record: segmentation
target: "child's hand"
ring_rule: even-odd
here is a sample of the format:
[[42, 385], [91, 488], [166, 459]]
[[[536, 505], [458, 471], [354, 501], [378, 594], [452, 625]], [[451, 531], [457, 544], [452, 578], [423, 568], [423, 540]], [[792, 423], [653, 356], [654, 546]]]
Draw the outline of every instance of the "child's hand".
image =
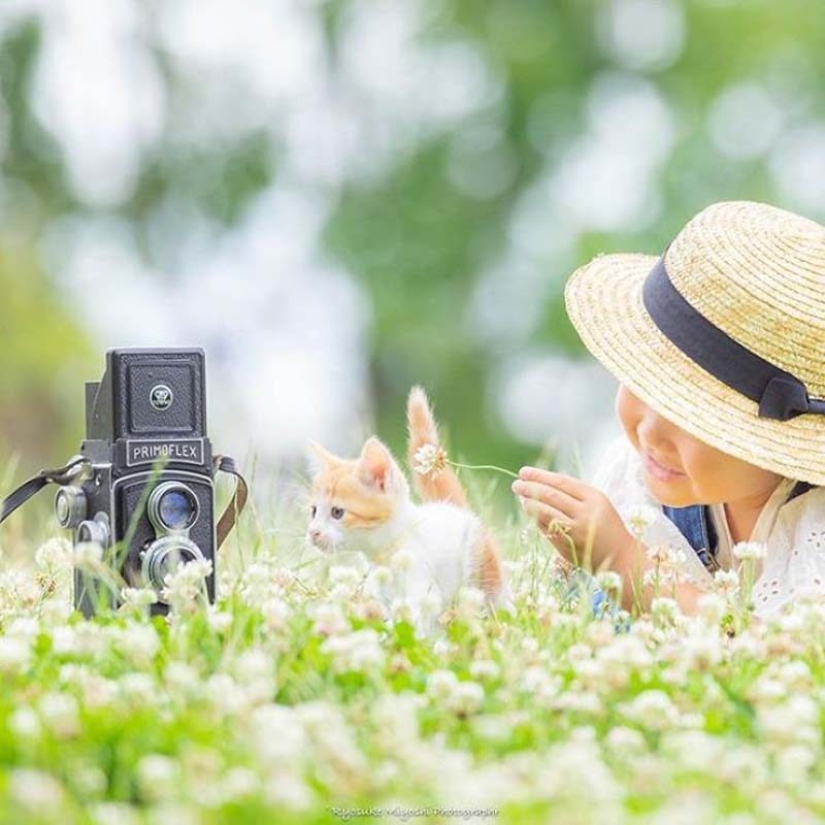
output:
[[526, 513], [534, 518], [542, 532], [565, 558], [573, 564], [589, 566], [594, 571], [605, 565], [610, 566], [615, 557], [628, 562], [636, 542], [607, 496], [591, 486], [573, 477], [532, 467], [523, 467], [512, 487]]

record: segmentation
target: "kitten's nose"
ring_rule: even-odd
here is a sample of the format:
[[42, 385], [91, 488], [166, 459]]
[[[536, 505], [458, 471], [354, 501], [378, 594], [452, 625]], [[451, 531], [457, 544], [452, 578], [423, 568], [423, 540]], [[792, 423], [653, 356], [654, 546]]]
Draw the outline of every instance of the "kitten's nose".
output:
[[323, 544], [321, 539], [322, 535], [320, 530], [316, 529], [309, 530], [309, 534], [311, 541], [314, 545], [318, 545]]

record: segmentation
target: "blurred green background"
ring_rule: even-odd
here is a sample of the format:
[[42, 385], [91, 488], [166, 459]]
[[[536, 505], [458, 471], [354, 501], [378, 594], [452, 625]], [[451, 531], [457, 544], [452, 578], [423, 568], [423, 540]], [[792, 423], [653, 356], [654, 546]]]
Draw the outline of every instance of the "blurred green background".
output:
[[373, 430], [399, 450], [403, 441], [403, 404], [411, 383], [425, 384], [457, 451], [468, 460], [514, 468], [542, 451], [574, 445], [592, 462], [612, 431], [611, 381], [589, 361], [563, 313], [562, 285], [574, 269], [601, 251], [659, 251], [690, 217], [713, 200], [763, 199], [818, 219], [825, 218], [825, 20], [820, 3], [710, 0], [459, 0], [296, 2], [6, 0], [0, 8], [0, 477], [4, 492], [40, 466], [60, 463], [75, 451], [82, 435], [82, 382], [99, 378], [106, 346], [201, 345], [208, 350], [211, 436], [226, 452], [257, 456], [260, 468], [301, 467], [307, 437], [349, 453]]

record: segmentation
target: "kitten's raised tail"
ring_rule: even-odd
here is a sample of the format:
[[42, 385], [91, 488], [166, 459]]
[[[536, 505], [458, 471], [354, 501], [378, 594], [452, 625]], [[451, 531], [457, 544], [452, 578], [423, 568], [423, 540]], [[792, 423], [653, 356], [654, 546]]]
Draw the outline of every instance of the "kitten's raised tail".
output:
[[[437, 472], [423, 475], [415, 470], [416, 463], [415, 454], [422, 446], [431, 445], [436, 448], [442, 447], [437, 426], [426, 392], [419, 386], [414, 386], [409, 395], [407, 408], [408, 428], [408, 459], [418, 494], [423, 501], [439, 501], [450, 502], [461, 507], [469, 507], [466, 493], [452, 467], [446, 465]], [[477, 558], [476, 583], [496, 606], [512, 610], [512, 597], [505, 581], [499, 547], [492, 533], [486, 531]]]
[[415, 454], [422, 446], [431, 445], [437, 448], [441, 447], [437, 425], [427, 395], [421, 386], [414, 386], [410, 391], [407, 407], [408, 437], [408, 458], [417, 491], [423, 501], [447, 501], [462, 507], [468, 507], [467, 495], [453, 469], [448, 465], [436, 472], [423, 475], [415, 470]]

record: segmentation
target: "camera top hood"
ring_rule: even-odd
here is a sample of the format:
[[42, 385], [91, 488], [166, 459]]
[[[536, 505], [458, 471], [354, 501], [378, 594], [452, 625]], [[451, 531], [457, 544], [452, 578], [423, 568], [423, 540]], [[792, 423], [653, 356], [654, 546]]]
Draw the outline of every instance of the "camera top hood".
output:
[[101, 381], [86, 383], [86, 418], [87, 440], [98, 440], [113, 443], [120, 439], [139, 438], [206, 438], [205, 379], [205, 355], [201, 348], [187, 349], [110, 349], [106, 355], [106, 369]]

